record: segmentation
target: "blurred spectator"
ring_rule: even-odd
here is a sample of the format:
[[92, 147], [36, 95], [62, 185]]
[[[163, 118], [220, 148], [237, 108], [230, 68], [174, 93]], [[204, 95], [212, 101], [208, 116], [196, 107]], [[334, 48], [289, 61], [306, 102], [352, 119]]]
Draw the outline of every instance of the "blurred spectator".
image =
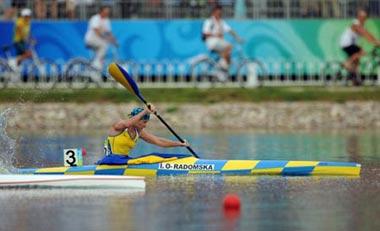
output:
[[16, 10], [11, 4], [11, 0], [0, 0], [0, 18], [7, 20], [9, 20], [13, 18], [16, 12]]
[[138, 1], [120, 1], [120, 5], [121, 15], [122, 18], [137, 18], [140, 12], [141, 3]]
[[319, 3], [315, 1], [303, 0], [301, 0], [300, 3], [300, 16], [304, 18], [316, 18], [321, 16], [320, 7], [319, 8]]
[[322, 1], [321, 4], [321, 16], [324, 18], [329, 18], [331, 17], [336, 18], [340, 16], [339, 5], [339, 0], [331, 0], [329, 1]]
[[46, 8], [45, 1], [43, 0], [35, 0], [34, 4], [35, 14], [36, 18], [38, 19], [42, 19], [46, 17]]
[[[75, 16], [75, 7], [77, 3], [80, 0], [34, 0], [34, 5], [36, 18], [40, 19], [47, 18], [74, 18]], [[85, 1], [87, 3], [88, 1], [89, 0]]]
[[[41, 19], [47, 18], [48, 16], [51, 18], [57, 18], [58, 15], [57, 0], [35, 0], [34, 5], [35, 12], [36, 18]], [[48, 13], [47, 9], [50, 8], [50, 10]], [[49, 12], [49, 16], [48, 14]]]
[[212, 9], [211, 17], [204, 22], [202, 32], [202, 36], [205, 42], [207, 47], [210, 51], [214, 51], [218, 52], [221, 57], [219, 64], [222, 69], [228, 70], [231, 61], [231, 57], [232, 45], [224, 39], [224, 34], [227, 32], [231, 34], [235, 39], [236, 41], [240, 42], [241, 40], [240, 38], [232, 29], [222, 18], [222, 7], [218, 5]]
[[25, 8], [21, 10], [21, 15], [17, 20], [15, 24], [14, 35], [14, 36], [13, 40], [17, 58], [15, 59], [16, 63], [10, 63], [13, 68], [16, 67], [24, 60], [32, 57], [32, 52], [28, 49], [28, 45], [30, 41], [30, 33], [31, 17], [32, 13], [30, 9], [26, 8]]
[[78, 0], [57, 0], [57, 4], [56, 5], [52, 5], [52, 7], [56, 7], [58, 8], [54, 11], [58, 12], [56, 14], [58, 18], [68, 18], [72, 19], [75, 18], [75, 8]]
[[87, 31], [85, 37], [85, 44], [91, 49], [95, 51], [95, 57], [93, 61], [93, 65], [102, 71], [104, 58], [109, 44], [113, 44], [118, 45], [113, 35], [111, 30], [111, 26], [109, 18], [110, 12], [110, 6], [102, 6], [99, 11], [99, 13], [95, 15], [90, 18]]
[[11, 2], [12, 6], [18, 9], [26, 8], [27, 6], [27, 4], [28, 0], [12, 0]]
[[15, 19], [13, 18], [17, 16], [17, 11], [20, 9], [25, 8], [27, 4], [27, 0], [0, 0], [0, 16], [2, 13], [2, 18], [6, 20], [10, 20]]
[[223, 6], [223, 14], [227, 17], [244, 18], [245, 15], [248, 18], [296, 18], [300, 17], [309, 18], [332, 18], [351, 17], [355, 15], [357, 7], [367, 7], [370, 15], [376, 16], [380, 16], [380, 0], [234, 0], [130, 0], [0, 0], [0, 17], [9, 19], [16, 15], [17, 10], [28, 7], [32, 8], [37, 18], [74, 18], [87, 19], [96, 12], [98, 7], [105, 4], [112, 6], [113, 12], [116, 17], [125, 18], [200, 18], [207, 17], [209, 13], [208, 6], [213, 6], [217, 4]]
[[202, 0], [191, 0], [193, 1], [189, 1], [189, 5], [188, 6], [190, 9], [189, 13], [191, 14], [187, 16], [194, 18], [203, 17], [202, 13], [202, 9], [207, 9], [206, 6], [206, 1]]
[[345, 30], [341, 37], [340, 44], [342, 50], [346, 53], [348, 58], [344, 63], [344, 67], [350, 72], [352, 79], [355, 85], [359, 85], [360, 83], [356, 76], [358, 69], [361, 57], [365, 54], [364, 50], [357, 44], [359, 37], [363, 37], [371, 43], [377, 46], [380, 46], [380, 41], [375, 38], [370, 32], [366, 30], [364, 26], [367, 19], [367, 12], [361, 9], [356, 12], [357, 14], [356, 19], [354, 19], [350, 26]]
[[157, 18], [161, 18], [165, 15], [165, 11], [162, 9], [162, 5], [160, 0], [148, 0], [148, 7], [146, 8], [147, 12], [149, 12], [151, 16], [152, 17]]

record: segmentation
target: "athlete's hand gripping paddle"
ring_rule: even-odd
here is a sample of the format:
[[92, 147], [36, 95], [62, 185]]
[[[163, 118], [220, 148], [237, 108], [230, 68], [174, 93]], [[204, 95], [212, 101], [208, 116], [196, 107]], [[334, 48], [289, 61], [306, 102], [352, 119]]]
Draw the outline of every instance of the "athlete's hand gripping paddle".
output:
[[[140, 92], [138, 86], [131, 76], [130, 76], [126, 70], [125, 70], [119, 65], [115, 63], [111, 63], [108, 68], [108, 70], [111, 76], [118, 82], [126, 88], [130, 92], [134, 95], [138, 97], [144, 104], [148, 106], [148, 104]], [[185, 142], [166, 122], [156, 111], [155, 113], [156, 117], [162, 122], [179, 141], [183, 143]], [[194, 152], [190, 146], [186, 146], [186, 147], [195, 157], [199, 158], [199, 156]]]

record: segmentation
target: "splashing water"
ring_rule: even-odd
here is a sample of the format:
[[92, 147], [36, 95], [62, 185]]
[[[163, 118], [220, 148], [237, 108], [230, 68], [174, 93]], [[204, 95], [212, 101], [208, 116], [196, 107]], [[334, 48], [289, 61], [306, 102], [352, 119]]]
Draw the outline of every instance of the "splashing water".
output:
[[0, 113], [0, 173], [4, 174], [5, 173], [9, 173], [13, 170], [15, 169], [13, 165], [14, 157], [15, 153], [16, 141], [8, 136], [6, 132], [7, 122], [7, 117], [14, 111], [10, 108], [9, 108], [4, 111]]

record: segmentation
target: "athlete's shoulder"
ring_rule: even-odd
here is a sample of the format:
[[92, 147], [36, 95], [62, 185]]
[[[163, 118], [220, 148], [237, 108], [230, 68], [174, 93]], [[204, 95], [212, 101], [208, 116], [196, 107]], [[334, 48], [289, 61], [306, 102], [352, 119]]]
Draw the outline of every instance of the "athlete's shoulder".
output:
[[23, 18], [19, 17], [21, 18], [17, 18], [16, 21], [16, 25], [23, 25], [24, 23], [24, 22]]
[[205, 24], [210, 24], [212, 22], [212, 18], [206, 18], [204, 21]]
[[357, 19], [353, 19], [352, 21], [352, 25], [360, 25], [360, 21]]
[[90, 21], [89, 19], [90, 22], [97, 21], [100, 19], [100, 15], [98, 14], [94, 14], [96, 15], [91, 16]]

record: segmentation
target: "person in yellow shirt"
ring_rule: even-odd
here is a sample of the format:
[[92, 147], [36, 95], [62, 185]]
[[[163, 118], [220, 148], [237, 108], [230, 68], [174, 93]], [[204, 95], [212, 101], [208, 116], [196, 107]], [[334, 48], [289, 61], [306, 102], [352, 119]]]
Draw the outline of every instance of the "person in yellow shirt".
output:
[[125, 120], [121, 120], [113, 124], [108, 133], [108, 136], [105, 141], [104, 145], [105, 157], [98, 161], [97, 164], [126, 164], [131, 157], [128, 156], [130, 152], [135, 146], [139, 138], [149, 143], [162, 147], [185, 147], [190, 145], [186, 140], [183, 144], [182, 142], [169, 140], [161, 137], [156, 136], [149, 132], [145, 130], [150, 118], [150, 114], [156, 112], [155, 108], [152, 104], [148, 104], [148, 106], [144, 108], [137, 107], [132, 110], [130, 114], [130, 118]]
[[16, 61], [18, 66], [23, 60], [24, 60], [32, 57], [32, 53], [28, 48], [27, 46], [29, 42], [30, 38], [30, 27], [31, 15], [32, 13], [30, 9], [26, 8], [21, 10], [21, 17], [18, 18], [15, 25], [14, 36], [14, 37], [13, 41], [16, 52], [17, 57]]

